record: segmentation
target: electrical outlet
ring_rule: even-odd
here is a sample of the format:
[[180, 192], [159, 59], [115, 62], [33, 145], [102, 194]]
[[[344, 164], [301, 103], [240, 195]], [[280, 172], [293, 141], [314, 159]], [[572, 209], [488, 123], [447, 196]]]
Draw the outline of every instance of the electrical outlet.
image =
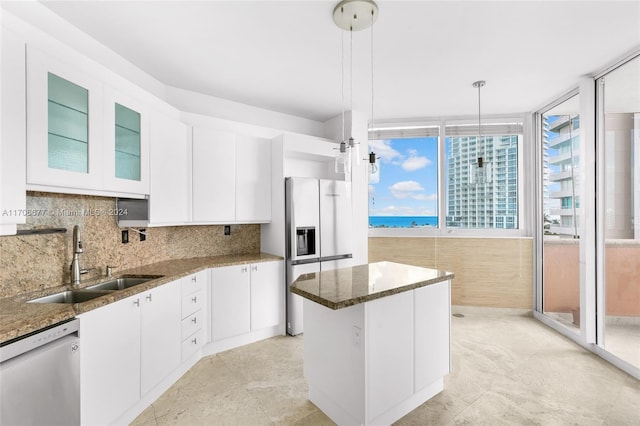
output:
[[224, 228], [224, 235], [230, 235], [231, 232], [230, 225], [225, 225]]
[[125, 244], [129, 242], [129, 237], [128, 230], [122, 230], [122, 243]]
[[145, 235], [146, 229], [141, 229], [138, 231], [140, 231], [139, 235], [139, 239], [141, 242], [146, 240], [146, 233]]

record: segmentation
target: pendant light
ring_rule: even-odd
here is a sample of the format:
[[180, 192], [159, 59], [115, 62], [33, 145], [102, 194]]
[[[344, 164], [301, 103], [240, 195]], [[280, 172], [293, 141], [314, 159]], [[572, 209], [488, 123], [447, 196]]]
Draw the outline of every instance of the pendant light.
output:
[[484, 155], [485, 142], [482, 137], [481, 112], [481, 88], [485, 86], [486, 82], [484, 80], [480, 80], [473, 83], [473, 87], [478, 89], [478, 138], [476, 144], [477, 157], [476, 162], [469, 165], [469, 184], [484, 183], [491, 183], [492, 179], [492, 167], [491, 162], [487, 161]]
[[[359, 31], [371, 27], [377, 18], [378, 10], [376, 3], [372, 0], [343, 0], [336, 5], [333, 11], [333, 19], [336, 25], [341, 29], [350, 33], [350, 77], [351, 109], [353, 112], [353, 31]], [[341, 43], [342, 61], [342, 70], [341, 74], [342, 86], [342, 137], [335, 158], [335, 169], [336, 173], [350, 174], [351, 169], [352, 155], [352, 151], [356, 151], [356, 161], [360, 161], [359, 154], [359, 142], [356, 142], [352, 136], [347, 139], [345, 134], [344, 79], [344, 33], [342, 33]]]

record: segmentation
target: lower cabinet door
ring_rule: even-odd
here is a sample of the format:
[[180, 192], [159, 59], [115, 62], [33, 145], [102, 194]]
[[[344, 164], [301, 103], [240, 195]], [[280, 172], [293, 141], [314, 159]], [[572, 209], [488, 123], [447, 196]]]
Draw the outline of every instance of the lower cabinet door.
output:
[[251, 330], [258, 330], [263, 328], [275, 326], [281, 323], [282, 317], [284, 299], [283, 292], [284, 288], [283, 267], [283, 261], [275, 261], [273, 262], [263, 262], [250, 265], [251, 271]]
[[187, 338], [182, 342], [182, 346], [181, 350], [182, 354], [182, 360], [184, 361], [194, 354], [197, 350], [203, 346], [204, 342], [204, 338], [202, 330], [199, 330]]
[[181, 284], [179, 280], [155, 288], [147, 292], [141, 294], [141, 354], [140, 358], [141, 372], [141, 394], [144, 395], [179, 366], [181, 357], [180, 349], [181, 335]]
[[249, 265], [239, 265], [211, 269], [211, 340], [216, 341], [250, 332], [250, 278]]
[[450, 363], [450, 281], [442, 282], [422, 287], [415, 290], [415, 343], [414, 347], [415, 355], [415, 393], [449, 373]]
[[197, 311], [182, 320], [181, 329], [181, 335], [183, 339], [191, 335], [198, 330], [202, 329], [204, 315], [202, 309]]
[[138, 401], [140, 396], [140, 295], [136, 295], [80, 315], [81, 379], [81, 424], [98, 425], [111, 424], [124, 412]]

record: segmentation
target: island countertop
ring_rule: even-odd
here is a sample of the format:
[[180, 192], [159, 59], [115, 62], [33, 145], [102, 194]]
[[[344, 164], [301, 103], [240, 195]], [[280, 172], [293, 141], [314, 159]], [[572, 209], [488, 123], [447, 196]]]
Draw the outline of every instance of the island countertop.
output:
[[314, 273], [302, 274], [291, 286], [291, 292], [334, 310], [343, 308], [433, 284], [455, 278], [451, 272], [385, 261]]

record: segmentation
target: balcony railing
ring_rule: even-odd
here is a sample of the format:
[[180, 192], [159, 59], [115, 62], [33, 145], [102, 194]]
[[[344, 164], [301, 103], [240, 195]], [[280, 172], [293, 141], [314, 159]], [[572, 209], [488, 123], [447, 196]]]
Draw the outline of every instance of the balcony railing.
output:
[[567, 170], [561, 172], [549, 174], [549, 180], [554, 182], [569, 179], [573, 177], [571, 170]]
[[[615, 239], [606, 241], [604, 254], [605, 262], [605, 311], [607, 316], [632, 317], [640, 317], [640, 282], [637, 278], [636, 271], [640, 270], [640, 240]], [[544, 312], [572, 312], [579, 308], [580, 304], [579, 240], [545, 237], [543, 252], [543, 273], [544, 295], [543, 306]]]

